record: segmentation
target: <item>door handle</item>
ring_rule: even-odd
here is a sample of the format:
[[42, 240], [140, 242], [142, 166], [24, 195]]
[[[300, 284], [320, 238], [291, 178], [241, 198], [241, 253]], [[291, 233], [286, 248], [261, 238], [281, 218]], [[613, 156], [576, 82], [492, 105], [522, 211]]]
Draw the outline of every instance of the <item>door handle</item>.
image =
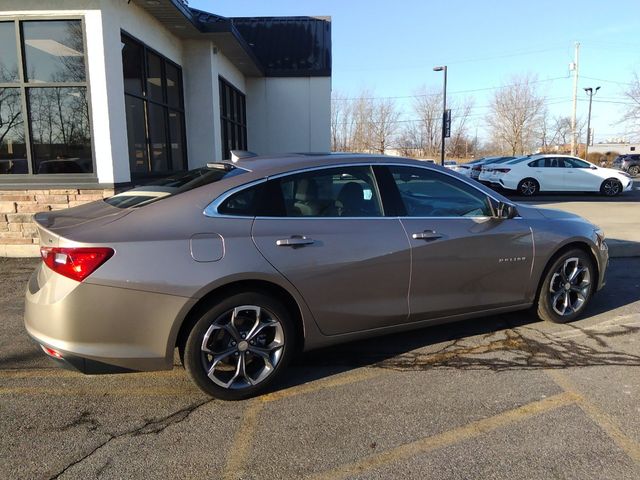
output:
[[423, 240], [429, 241], [434, 240], [441, 238], [442, 238], [442, 235], [432, 230], [426, 230], [426, 231], [414, 233], [412, 234], [412, 238], [418, 240], [418, 239]]
[[308, 245], [315, 243], [313, 239], [303, 236], [294, 236], [284, 239], [280, 239], [276, 241], [276, 246], [290, 246], [292, 247]]

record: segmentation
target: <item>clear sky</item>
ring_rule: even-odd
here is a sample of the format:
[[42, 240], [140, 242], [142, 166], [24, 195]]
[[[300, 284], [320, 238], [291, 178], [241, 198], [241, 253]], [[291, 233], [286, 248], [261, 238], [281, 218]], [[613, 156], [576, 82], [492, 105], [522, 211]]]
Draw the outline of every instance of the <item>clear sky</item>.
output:
[[510, 76], [530, 73], [537, 76], [539, 93], [544, 94], [551, 115], [571, 115], [573, 83], [568, 66], [573, 59], [575, 42], [581, 42], [578, 116], [586, 119], [588, 106], [584, 87], [603, 87], [594, 98], [592, 120], [596, 143], [612, 136], [625, 136], [625, 126], [619, 123], [625, 101], [623, 93], [635, 69], [640, 73], [640, 0], [612, 0], [607, 2], [588, 0], [483, 1], [471, 0], [395, 0], [190, 0], [190, 6], [225, 16], [321, 15], [332, 16], [333, 90], [352, 96], [365, 87], [380, 97], [397, 97], [398, 105], [405, 110], [404, 119], [413, 118], [408, 110], [410, 96], [421, 86], [441, 88], [443, 74], [431, 71], [434, 65], [448, 64], [448, 90], [450, 98], [472, 96], [475, 102], [472, 118], [482, 137], [489, 100], [496, 87], [509, 82]]

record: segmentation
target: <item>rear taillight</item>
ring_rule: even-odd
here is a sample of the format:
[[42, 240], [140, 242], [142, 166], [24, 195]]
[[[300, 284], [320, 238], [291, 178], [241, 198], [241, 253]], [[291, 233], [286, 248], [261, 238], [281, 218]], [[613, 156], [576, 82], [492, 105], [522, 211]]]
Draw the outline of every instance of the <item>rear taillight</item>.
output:
[[495, 168], [494, 171], [500, 173], [508, 173], [510, 170], [510, 168]]
[[89, 247], [69, 248], [47, 247], [41, 247], [41, 255], [45, 264], [53, 271], [64, 276], [80, 282], [92, 273], [105, 262], [114, 254], [114, 249], [103, 247]]

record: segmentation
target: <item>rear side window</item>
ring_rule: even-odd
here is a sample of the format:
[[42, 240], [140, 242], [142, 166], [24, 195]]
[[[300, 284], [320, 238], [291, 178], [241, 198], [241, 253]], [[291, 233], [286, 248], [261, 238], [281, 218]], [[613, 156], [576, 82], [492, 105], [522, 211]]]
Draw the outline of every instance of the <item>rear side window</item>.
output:
[[382, 208], [373, 173], [369, 166], [341, 167], [317, 170], [288, 176], [268, 182], [267, 188], [271, 189], [271, 193], [265, 196], [269, 198], [269, 203], [274, 204], [273, 197], [280, 198], [282, 203], [269, 216], [303, 217], [375, 217], [382, 216]]
[[247, 188], [236, 193], [227, 198], [218, 208], [219, 213], [224, 215], [241, 216], [255, 216], [257, 199], [259, 195], [260, 185]]

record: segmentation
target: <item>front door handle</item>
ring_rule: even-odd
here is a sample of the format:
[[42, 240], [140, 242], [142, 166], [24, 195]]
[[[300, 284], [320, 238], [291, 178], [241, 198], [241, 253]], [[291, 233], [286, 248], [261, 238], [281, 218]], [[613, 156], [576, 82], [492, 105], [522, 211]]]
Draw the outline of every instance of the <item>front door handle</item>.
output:
[[315, 242], [313, 239], [303, 236], [294, 236], [284, 239], [280, 239], [276, 241], [276, 246], [289, 246], [293, 247], [313, 244]]
[[423, 240], [430, 241], [442, 238], [442, 235], [432, 230], [426, 230], [426, 231], [414, 233], [412, 234], [412, 238], [418, 240], [418, 239]]

